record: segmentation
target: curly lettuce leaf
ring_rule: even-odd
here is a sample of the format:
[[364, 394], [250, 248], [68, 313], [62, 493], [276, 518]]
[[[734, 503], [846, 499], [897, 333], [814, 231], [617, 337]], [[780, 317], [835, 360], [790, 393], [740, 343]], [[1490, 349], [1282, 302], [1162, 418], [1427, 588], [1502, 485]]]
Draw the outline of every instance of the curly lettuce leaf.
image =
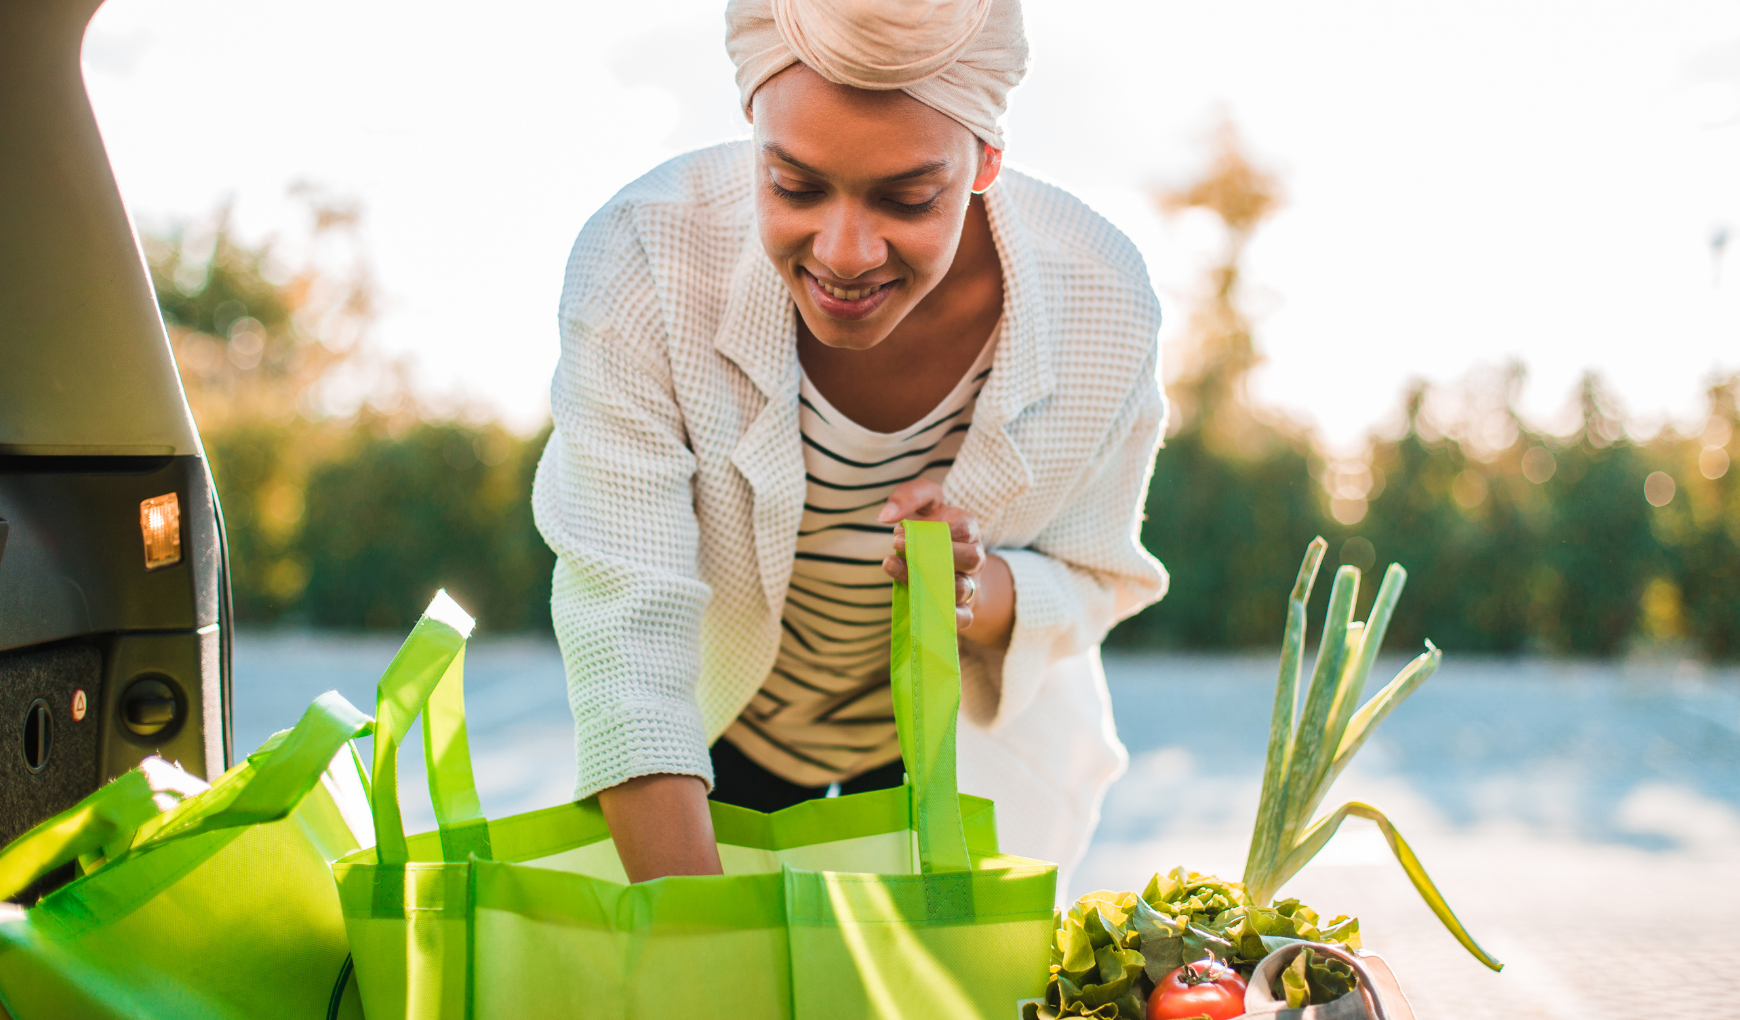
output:
[[1276, 997], [1285, 999], [1289, 1008], [1296, 1009], [1311, 1005], [1322, 1005], [1332, 1002], [1353, 990], [1357, 985], [1357, 976], [1348, 965], [1337, 959], [1320, 956], [1306, 947], [1278, 975], [1271, 990]]

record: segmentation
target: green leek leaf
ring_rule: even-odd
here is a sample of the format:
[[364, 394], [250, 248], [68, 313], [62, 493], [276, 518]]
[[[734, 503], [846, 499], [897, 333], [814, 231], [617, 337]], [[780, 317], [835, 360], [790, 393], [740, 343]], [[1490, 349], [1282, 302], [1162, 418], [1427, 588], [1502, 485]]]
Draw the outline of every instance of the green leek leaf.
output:
[[1433, 912], [1451, 933], [1471, 954], [1495, 972], [1503, 969], [1503, 964], [1482, 949], [1472, 938], [1441, 895], [1404, 839], [1384, 815], [1374, 807], [1358, 802], [1349, 802], [1316, 823], [1307, 832], [1279, 869], [1282, 881], [1298, 872], [1334, 834], [1343, 820], [1350, 815], [1371, 820], [1378, 825], [1393, 853], [1414, 886]]

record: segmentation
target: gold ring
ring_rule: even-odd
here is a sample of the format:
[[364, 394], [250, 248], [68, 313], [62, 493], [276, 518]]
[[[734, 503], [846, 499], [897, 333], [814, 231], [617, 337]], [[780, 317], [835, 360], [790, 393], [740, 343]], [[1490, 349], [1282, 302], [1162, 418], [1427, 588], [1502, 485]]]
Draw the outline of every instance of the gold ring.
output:
[[968, 588], [965, 596], [958, 604], [963, 607], [970, 606], [974, 601], [976, 597], [978, 586], [976, 579], [971, 575], [962, 574], [963, 580], [967, 582]]

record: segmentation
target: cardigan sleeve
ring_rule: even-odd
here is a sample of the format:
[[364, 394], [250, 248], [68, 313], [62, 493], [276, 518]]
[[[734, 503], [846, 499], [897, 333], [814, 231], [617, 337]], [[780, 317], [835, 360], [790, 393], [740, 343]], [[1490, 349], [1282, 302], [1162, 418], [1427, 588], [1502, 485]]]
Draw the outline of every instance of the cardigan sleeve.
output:
[[552, 433], [538, 465], [533, 490], [535, 523], [556, 556], [551, 601], [554, 630], [562, 652], [575, 726], [577, 774], [575, 796], [578, 800], [637, 776], [660, 773], [693, 775], [713, 783], [708, 744], [695, 689], [700, 670], [700, 625], [711, 591], [698, 577], [699, 532], [691, 489], [696, 467], [675, 393], [655, 276], [635, 227], [633, 205], [619, 200], [596, 214], [579, 235], [568, 264], [559, 315], [561, 353], [551, 390]]
[[1003, 655], [996, 709], [985, 725], [992, 729], [1024, 711], [1033, 701], [1051, 663], [1081, 653], [1100, 644], [1113, 625], [1164, 596], [1169, 578], [1161, 564], [1141, 546], [1140, 530], [1146, 493], [1165, 427], [1166, 405], [1157, 380], [1157, 350], [1146, 359], [1098, 454], [1060, 510], [1027, 547], [995, 550], [1010, 566], [1016, 593], [1016, 617], [1009, 647]]

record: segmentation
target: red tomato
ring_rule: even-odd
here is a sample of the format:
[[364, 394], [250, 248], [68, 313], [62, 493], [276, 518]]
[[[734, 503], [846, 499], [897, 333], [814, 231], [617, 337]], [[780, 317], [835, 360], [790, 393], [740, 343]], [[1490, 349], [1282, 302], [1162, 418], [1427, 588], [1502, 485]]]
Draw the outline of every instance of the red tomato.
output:
[[1148, 1020], [1179, 1020], [1206, 1015], [1213, 1020], [1229, 1020], [1244, 1014], [1246, 981], [1224, 963], [1211, 959], [1206, 959], [1177, 968], [1157, 984], [1148, 1002], [1147, 1013]]

